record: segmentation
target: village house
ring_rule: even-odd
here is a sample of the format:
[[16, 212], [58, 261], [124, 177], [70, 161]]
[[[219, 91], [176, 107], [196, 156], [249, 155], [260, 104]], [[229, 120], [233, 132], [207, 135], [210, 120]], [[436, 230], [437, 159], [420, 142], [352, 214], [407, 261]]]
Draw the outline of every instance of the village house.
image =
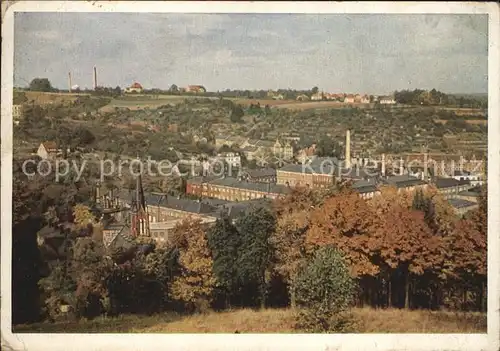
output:
[[200, 85], [188, 85], [185, 89], [186, 92], [189, 93], [204, 93], [206, 92], [206, 88], [204, 86]]
[[355, 103], [355, 96], [352, 94], [347, 94], [344, 98], [344, 103]]
[[303, 94], [301, 94], [297, 96], [296, 100], [299, 101], [309, 101], [310, 99], [307, 95]]
[[391, 105], [392, 104], [396, 104], [396, 102], [393, 97], [387, 96], [381, 96], [378, 101], [379, 101], [380, 104], [387, 104]]
[[277, 139], [273, 146], [272, 151], [273, 155], [274, 155], [281, 158], [285, 160], [288, 160], [293, 158], [293, 148], [288, 141], [284, 142], [285, 143], [280, 143], [278, 139]]
[[316, 92], [318, 93], [314, 94], [311, 96], [311, 100], [316, 101], [324, 100], [323, 99], [323, 92]]
[[142, 85], [137, 82], [135, 82], [129, 87], [125, 88], [124, 92], [127, 93], [141, 93], [143, 92], [143, 88]]
[[466, 213], [470, 211], [478, 208], [479, 206], [477, 203], [461, 199], [456, 198], [452, 198], [448, 200], [448, 201], [453, 208], [456, 214], [460, 216], [462, 216]]
[[36, 154], [41, 158], [44, 159], [55, 159], [59, 151], [57, 144], [53, 141], [48, 141], [41, 143], [38, 149]]
[[237, 168], [241, 167], [241, 156], [237, 153], [231, 152], [227, 152], [225, 153], [220, 153], [211, 161], [220, 162], [224, 162], [233, 167]]

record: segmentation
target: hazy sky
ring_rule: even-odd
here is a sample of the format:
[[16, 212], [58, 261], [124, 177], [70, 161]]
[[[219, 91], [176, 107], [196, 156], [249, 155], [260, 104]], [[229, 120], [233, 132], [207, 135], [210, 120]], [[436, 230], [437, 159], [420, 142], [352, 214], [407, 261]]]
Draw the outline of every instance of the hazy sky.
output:
[[73, 83], [83, 88], [92, 86], [92, 66], [97, 65], [99, 85], [125, 87], [138, 80], [145, 88], [167, 88], [174, 83], [178, 85], [201, 84], [211, 91], [229, 89], [269, 89], [284, 88], [309, 89], [314, 86], [333, 92], [353, 92], [381, 94], [401, 89], [434, 88], [445, 92], [466, 93], [487, 93], [487, 15], [338, 15], [204, 14], [48, 13], [15, 13], [15, 63], [14, 86], [27, 86], [33, 77], [47, 77], [57, 88], [68, 89], [68, 72], [72, 71]]

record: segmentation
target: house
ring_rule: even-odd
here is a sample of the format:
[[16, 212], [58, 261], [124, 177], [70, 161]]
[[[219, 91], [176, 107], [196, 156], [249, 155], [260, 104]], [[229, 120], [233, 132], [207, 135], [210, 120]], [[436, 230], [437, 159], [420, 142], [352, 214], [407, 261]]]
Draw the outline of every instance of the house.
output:
[[140, 83], [134, 82], [131, 86], [126, 88], [124, 92], [127, 93], [141, 93], [143, 92], [143, 88]]
[[455, 210], [456, 214], [461, 216], [465, 214], [467, 212], [478, 208], [479, 206], [477, 203], [461, 199], [453, 198], [448, 200], [448, 201], [453, 208]]
[[323, 92], [317, 92], [317, 93], [312, 95], [311, 98], [311, 100], [318, 101], [323, 100]]
[[280, 143], [278, 139], [277, 139], [273, 146], [272, 153], [276, 156], [282, 159], [287, 160], [293, 158], [293, 148], [288, 141], [284, 143]]
[[371, 103], [370, 102], [370, 97], [367, 95], [363, 95], [360, 99], [360, 103], [365, 104]]
[[219, 153], [215, 159], [215, 161], [222, 161], [226, 163], [232, 167], [239, 168], [241, 167], [241, 156], [237, 153], [229, 152], [225, 152], [227, 153]]
[[307, 95], [303, 94], [301, 94], [297, 96], [296, 100], [299, 101], [309, 101], [310, 99]]
[[257, 158], [261, 153], [259, 149], [255, 146], [250, 146], [250, 145], [241, 149], [242, 152], [245, 156], [248, 161], [251, 161]]
[[480, 175], [478, 174], [473, 174], [470, 172], [464, 170], [464, 171], [455, 170], [453, 174], [453, 179], [460, 181], [466, 180], [469, 181], [472, 186], [482, 185], [484, 183], [483, 182]]
[[189, 93], [205, 93], [206, 91], [205, 87], [201, 85], [188, 85], [188, 86], [185, 91]]
[[369, 179], [367, 180], [361, 180], [354, 182], [351, 186], [352, 189], [358, 192], [363, 199], [370, 199], [374, 197], [376, 195], [380, 194], [376, 181], [373, 179]]
[[382, 104], [396, 104], [396, 102], [393, 97], [387, 96], [381, 96], [383, 97], [379, 97], [379, 103]]
[[247, 170], [243, 172], [242, 173], [241, 178], [249, 182], [256, 183], [275, 183], [276, 181], [276, 169], [270, 168], [260, 168], [262, 169]]
[[433, 182], [438, 191], [438, 192], [442, 194], [444, 198], [448, 199], [457, 197], [460, 192], [467, 191], [471, 186], [470, 181], [466, 180], [457, 180], [453, 178], [444, 178], [438, 177], [440, 178], [435, 178]]
[[12, 116], [14, 121], [18, 121], [19, 120], [22, 118], [23, 110], [23, 106], [21, 105], [13, 105]]
[[347, 94], [344, 98], [344, 103], [354, 103], [355, 101], [355, 96], [352, 94]]
[[47, 141], [42, 143], [41, 143], [37, 151], [37, 155], [43, 159], [54, 159], [59, 151], [57, 144], [53, 141]]

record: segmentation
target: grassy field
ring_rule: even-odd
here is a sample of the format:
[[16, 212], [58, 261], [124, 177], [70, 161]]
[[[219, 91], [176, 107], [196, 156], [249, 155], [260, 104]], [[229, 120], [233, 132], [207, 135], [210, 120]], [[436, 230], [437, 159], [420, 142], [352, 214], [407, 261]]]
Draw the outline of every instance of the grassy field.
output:
[[[101, 317], [91, 321], [44, 323], [14, 326], [13, 332], [20, 333], [26, 332], [31, 333], [41, 332], [50, 333], [96, 332], [105, 333], [119, 332], [130, 333], [277, 333], [297, 333], [303, 331], [294, 329], [294, 315], [292, 309], [272, 309], [258, 310], [243, 309], [225, 312], [213, 312], [206, 314], [187, 316], [182, 316], [171, 313], [151, 316], [122, 316], [115, 318], [107, 318]], [[357, 308], [352, 311], [356, 322], [356, 330], [360, 333], [486, 333], [486, 313], [474, 313], [419, 311], [408, 311], [396, 309], [386, 309], [378, 310], [370, 308]]]
[[52, 104], [59, 104], [76, 100], [80, 96], [86, 96], [91, 95], [86, 93], [53, 93], [47, 92], [27, 91], [24, 92], [29, 102], [30, 101], [36, 101], [34, 102], [41, 105]]

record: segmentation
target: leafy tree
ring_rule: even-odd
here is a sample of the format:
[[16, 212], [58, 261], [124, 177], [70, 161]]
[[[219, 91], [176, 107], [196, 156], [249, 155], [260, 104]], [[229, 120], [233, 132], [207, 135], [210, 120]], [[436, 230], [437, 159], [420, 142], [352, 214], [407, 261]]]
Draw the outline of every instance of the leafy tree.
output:
[[337, 332], [346, 330], [348, 320], [345, 315], [349, 310], [354, 300], [355, 284], [349, 273], [349, 268], [342, 255], [338, 250], [331, 246], [325, 246], [316, 251], [305, 268], [301, 270], [296, 279], [293, 286], [297, 300], [297, 305], [301, 310], [298, 316], [298, 325], [313, 332], [326, 332], [330, 331]]
[[269, 239], [275, 229], [276, 221], [274, 214], [269, 210], [262, 207], [252, 209], [237, 221], [236, 226], [240, 234], [241, 242], [241, 249], [237, 264], [239, 280], [241, 283], [245, 292], [254, 290], [258, 294], [261, 308], [265, 307], [267, 288], [267, 284], [269, 280], [272, 251], [270, 244]]
[[73, 210], [73, 214], [74, 220], [77, 225], [82, 227], [86, 227], [88, 224], [92, 224], [96, 221], [95, 217], [90, 210], [88, 206], [80, 204], [78, 204], [74, 206]]
[[230, 118], [231, 122], [235, 123], [239, 123], [241, 122], [244, 115], [244, 112], [241, 106], [239, 105], [237, 105], [232, 107], [231, 114]]
[[213, 272], [217, 279], [217, 290], [224, 298], [226, 307], [230, 306], [231, 300], [237, 295], [238, 291], [237, 268], [238, 256], [240, 248], [240, 237], [236, 228], [226, 215], [216, 221], [215, 225], [211, 228], [207, 235], [214, 262], [213, 263]]
[[311, 89], [311, 93], [313, 94], [317, 94], [319, 89], [317, 88], [319, 87], [315, 86]]
[[53, 91], [53, 87], [51, 85], [50, 81], [46, 78], [35, 78], [30, 82], [29, 89], [33, 91], [37, 91], [48, 92]]
[[212, 301], [214, 288], [216, 281], [212, 271], [213, 261], [203, 227], [200, 220], [191, 220], [187, 219], [182, 222], [174, 229], [173, 238], [173, 245], [179, 249], [179, 261], [181, 273], [174, 280], [172, 286], [172, 296], [177, 299], [185, 303], [188, 310], [194, 310], [203, 311], [207, 309]]

